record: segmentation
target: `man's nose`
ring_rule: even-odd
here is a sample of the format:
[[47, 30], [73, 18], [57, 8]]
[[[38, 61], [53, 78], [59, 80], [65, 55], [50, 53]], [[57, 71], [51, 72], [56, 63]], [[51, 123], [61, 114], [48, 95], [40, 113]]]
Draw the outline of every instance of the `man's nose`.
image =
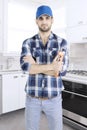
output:
[[43, 19], [43, 23], [46, 24], [47, 22], [47, 20], [45, 19]]

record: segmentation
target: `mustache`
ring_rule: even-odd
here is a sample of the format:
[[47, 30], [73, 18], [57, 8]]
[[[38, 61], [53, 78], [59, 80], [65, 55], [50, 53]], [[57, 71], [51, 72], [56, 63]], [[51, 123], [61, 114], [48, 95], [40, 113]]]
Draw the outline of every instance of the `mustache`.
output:
[[43, 24], [40, 26], [44, 26], [48, 24]]

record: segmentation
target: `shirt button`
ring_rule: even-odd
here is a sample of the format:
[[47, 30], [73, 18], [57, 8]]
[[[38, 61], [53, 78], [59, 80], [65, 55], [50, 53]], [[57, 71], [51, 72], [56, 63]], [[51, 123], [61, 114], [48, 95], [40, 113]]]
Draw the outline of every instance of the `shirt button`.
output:
[[42, 82], [42, 88], [44, 88], [44, 79]]

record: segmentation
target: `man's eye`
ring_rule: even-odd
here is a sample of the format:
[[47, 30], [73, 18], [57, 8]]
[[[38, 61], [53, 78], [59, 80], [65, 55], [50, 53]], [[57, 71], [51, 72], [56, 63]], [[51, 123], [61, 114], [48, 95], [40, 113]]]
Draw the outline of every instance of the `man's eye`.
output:
[[43, 18], [41, 17], [39, 17], [39, 20], [43, 20]]
[[47, 15], [46, 19], [50, 19], [49, 15], [48, 17]]

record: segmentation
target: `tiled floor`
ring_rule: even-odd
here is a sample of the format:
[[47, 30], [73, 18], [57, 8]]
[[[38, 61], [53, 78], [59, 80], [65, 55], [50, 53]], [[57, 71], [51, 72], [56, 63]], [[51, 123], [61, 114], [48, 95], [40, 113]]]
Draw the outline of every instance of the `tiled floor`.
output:
[[[23, 109], [21, 110], [20, 110], [6, 114], [5, 114], [1, 116], [0, 117], [0, 130], [25, 130], [25, 126], [24, 123], [25, 125], [24, 114], [24, 109]], [[41, 119], [40, 126], [40, 130], [48, 130], [48, 127], [46, 118], [44, 114], [42, 114]], [[70, 127], [65, 124], [64, 123], [64, 127], [63, 130], [76, 130]]]

